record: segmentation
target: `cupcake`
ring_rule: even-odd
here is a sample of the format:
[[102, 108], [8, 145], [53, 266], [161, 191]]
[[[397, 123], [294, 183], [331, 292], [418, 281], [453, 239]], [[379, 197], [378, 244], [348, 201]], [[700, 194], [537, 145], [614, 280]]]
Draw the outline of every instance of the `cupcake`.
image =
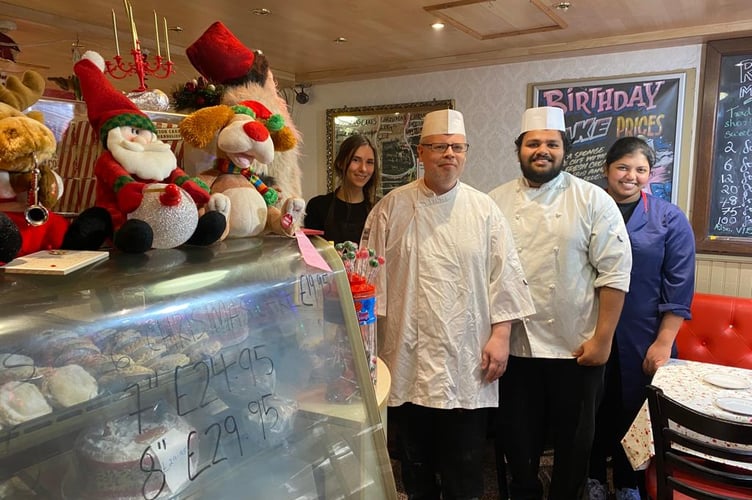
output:
[[136, 348], [124, 351], [138, 364], [147, 365], [152, 361], [162, 356], [167, 352], [167, 348], [162, 344], [157, 344], [149, 341]]
[[59, 352], [51, 361], [50, 365], [59, 367], [78, 363], [81, 359], [94, 354], [100, 354], [101, 352], [99, 348], [92, 342], [87, 339], [83, 339], [83, 341], [67, 346], [57, 352]]
[[34, 360], [27, 356], [18, 354], [0, 353], [0, 385], [12, 381], [27, 381], [36, 375], [36, 370]]
[[142, 335], [137, 331], [133, 329], [128, 329], [126, 330], [119, 331], [107, 337], [103, 344], [102, 348], [103, 352], [120, 352], [126, 346], [132, 342], [141, 339]]
[[94, 398], [98, 395], [98, 386], [97, 382], [85, 369], [78, 365], [73, 364], [57, 368], [54, 368], [45, 373], [40, 386], [41, 391], [51, 405], [55, 408], [67, 408]]
[[130, 357], [124, 354], [110, 354], [94, 353], [79, 359], [77, 363], [85, 369], [96, 378], [98, 378], [104, 375], [122, 369], [124, 369], [136, 363]]
[[145, 366], [153, 370], [158, 373], [169, 372], [174, 372], [175, 368], [179, 366], [185, 366], [191, 364], [191, 360], [187, 355], [180, 353], [174, 353], [172, 354], [167, 354], [149, 361]]
[[101, 390], [105, 390], [112, 394], [122, 392], [132, 385], [153, 376], [155, 372], [148, 368], [134, 363], [124, 368], [111, 371], [99, 377], [98, 382]]
[[33, 384], [26, 382], [19, 382], [8, 382], [0, 387], [0, 424], [10, 426], [17, 425], [41, 416], [51, 413], [52, 409], [38, 388]]
[[187, 355], [191, 361], [196, 362], [201, 360], [210, 358], [217, 354], [222, 349], [222, 345], [219, 341], [211, 339], [206, 339], [190, 345], [183, 350], [183, 354]]

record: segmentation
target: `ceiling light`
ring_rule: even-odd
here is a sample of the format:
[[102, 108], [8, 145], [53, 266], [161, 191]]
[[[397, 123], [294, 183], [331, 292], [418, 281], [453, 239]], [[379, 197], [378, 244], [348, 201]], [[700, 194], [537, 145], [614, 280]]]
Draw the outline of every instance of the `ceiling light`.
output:
[[333, 42], [337, 44], [347, 43], [347, 38], [343, 37], [339, 37], [333, 40]]
[[553, 7], [564, 12], [565, 12], [572, 6], [570, 2], [559, 2], [554, 4], [553, 3]]
[[252, 10], [253, 15], [264, 16], [271, 15], [271, 10], [266, 8], [256, 8]]
[[430, 26], [435, 30], [440, 30], [444, 28], [445, 26], [445, 24], [443, 22], [439, 21], [435, 22]]

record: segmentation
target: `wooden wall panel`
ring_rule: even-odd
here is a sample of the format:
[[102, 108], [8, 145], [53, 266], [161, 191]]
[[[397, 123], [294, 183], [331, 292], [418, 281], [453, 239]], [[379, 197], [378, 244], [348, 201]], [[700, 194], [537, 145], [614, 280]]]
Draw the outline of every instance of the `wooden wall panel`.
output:
[[716, 256], [698, 255], [696, 265], [696, 292], [710, 293], [752, 298], [752, 260], [743, 260], [721, 259]]

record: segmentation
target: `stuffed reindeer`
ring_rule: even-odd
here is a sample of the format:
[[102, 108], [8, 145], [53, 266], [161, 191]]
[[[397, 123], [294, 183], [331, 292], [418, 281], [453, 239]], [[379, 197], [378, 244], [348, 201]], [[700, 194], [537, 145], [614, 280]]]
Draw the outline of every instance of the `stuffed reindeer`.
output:
[[[260, 179], [272, 175], [275, 180], [274, 187], [280, 195], [276, 203], [270, 206], [273, 226], [276, 210], [283, 221], [282, 234], [291, 234], [301, 226], [305, 208], [301, 185], [302, 173], [299, 164], [299, 152], [300, 138], [285, 102], [278, 94], [275, 80], [266, 57], [261, 51], [249, 49], [220, 22], [215, 22], [194, 42], [186, 50], [186, 54], [197, 71], [210, 82], [223, 85], [222, 104], [232, 107], [241, 106], [252, 107], [258, 102], [260, 112], [254, 111], [255, 119], [265, 124], [270, 131], [274, 144], [274, 156], [264, 160], [259, 154], [249, 166]], [[267, 114], [284, 122], [285, 145], [275, 137], [274, 124], [266, 119]], [[281, 232], [273, 228], [271, 232]]]
[[199, 174], [199, 178], [211, 187], [213, 193], [223, 193], [231, 204], [227, 207], [215, 207], [209, 202], [209, 207], [226, 213], [228, 225], [227, 237], [234, 238], [255, 236], [267, 232], [283, 235], [293, 235], [295, 224], [302, 214], [304, 206], [303, 200], [288, 198], [281, 200], [279, 194], [275, 188], [266, 184], [254, 169], [257, 164], [271, 165], [277, 152], [290, 150], [297, 143], [294, 135], [280, 115], [272, 114], [262, 103], [255, 101], [244, 101], [234, 106], [220, 105], [201, 109], [186, 117], [180, 124], [181, 135], [187, 143], [203, 149], [214, 143], [216, 159], [211, 168]]
[[[43, 77], [36, 72], [28, 71], [20, 78], [10, 76], [5, 87], [0, 86], [0, 265], [9, 262], [15, 258], [41, 250], [72, 248], [65, 243], [71, 227], [71, 221], [51, 211], [63, 193], [62, 178], [54, 171], [56, 143], [53, 133], [44, 123], [40, 113], [23, 114], [23, 111], [36, 102], [42, 94], [45, 84]], [[81, 220], [75, 223], [76, 230], [86, 225], [88, 238], [78, 240], [77, 245], [83, 249], [95, 249], [101, 245], [108, 228], [102, 227], [96, 216], [94, 222], [89, 218], [96, 212], [88, 212]]]

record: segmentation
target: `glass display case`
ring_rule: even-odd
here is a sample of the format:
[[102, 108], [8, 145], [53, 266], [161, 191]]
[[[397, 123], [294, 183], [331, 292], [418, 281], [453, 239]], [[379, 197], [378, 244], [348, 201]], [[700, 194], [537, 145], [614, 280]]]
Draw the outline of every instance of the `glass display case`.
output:
[[126, 499], [196, 498], [323, 499], [334, 498], [397, 499], [385, 435], [346, 276], [340, 258], [332, 246], [317, 238], [314, 245], [333, 271], [324, 271], [305, 265], [293, 238], [268, 237], [226, 241], [211, 248], [191, 247], [151, 251], [143, 255], [111, 254], [109, 259], [64, 276], [0, 273], [0, 498]]

